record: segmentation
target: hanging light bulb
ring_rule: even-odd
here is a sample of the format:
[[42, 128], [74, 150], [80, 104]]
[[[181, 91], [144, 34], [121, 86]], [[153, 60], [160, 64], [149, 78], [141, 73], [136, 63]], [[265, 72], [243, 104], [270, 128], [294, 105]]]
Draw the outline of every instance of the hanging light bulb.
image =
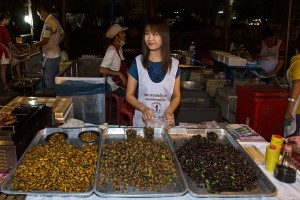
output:
[[24, 16], [24, 21], [29, 24], [31, 23], [30, 17], [27, 15]]

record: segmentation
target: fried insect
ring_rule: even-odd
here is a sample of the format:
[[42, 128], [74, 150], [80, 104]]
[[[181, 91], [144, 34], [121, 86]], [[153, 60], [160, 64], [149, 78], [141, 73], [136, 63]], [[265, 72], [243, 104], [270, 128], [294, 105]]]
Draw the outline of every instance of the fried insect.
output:
[[174, 180], [177, 176], [172, 154], [168, 148], [166, 142], [159, 142], [138, 137], [136, 138], [110, 144], [105, 144], [102, 153], [101, 157], [99, 185], [102, 187], [109, 187], [108, 185], [112, 184], [113, 190], [118, 191], [125, 192], [129, 187], [135, 190], [146, 191], [160, 191], [167, 187], [168, 184]]
[[145, 139], [148, 139], [153, 140], [154, 138], [154, 128], [152, 127], [147, 127], [147, 126], [143, 128], [144, 134]]
[[137, 138], [137, 131], [134, 129], [127, 129], [126, 132], [127, 139], [133, 139]]
[[215, 142], [218, 140], [218, 135], [214, 132], [208, 132], [207, 135], [207, 139], [212, 141]]
[[208, 139], [199, 135], [195, 135], [189, 140], [184, 143], [176, 152], [179, 161], [183, 169], [197, 184], [200, 188], [204, 187], [211, 193], [230, 192], [247, 191], [251, 191], [257, 188], [258, 180], [256, 173], [248, 162], [243, 156], [243, 155], [230, 145], [217, 143], [215, 135], [211, 134], [212, 139]]
[[64, 141], [58, 133], [52, 137], [47, 145], [43, 146], [40, 144], [32, 147], [28, 152], [16, 171], [12, 185], [15, 191], [29, 192], [34, 190], [47, 191], [78, 192], [83, 192], [87, 191], [93, 186], [94, 178], [98, 156], [98, 145], [83, 145], [82, 149], [78, 149], [74, 146], [62, 141]]
[[67, 142], [68, 135], [66, 133], [60, 132], [56, 132], [58, 133], [53, 133], [48, 136], [49, 138], [50, 139], [46, 138], [46, 140], [48, 139], [49, 144], [53, 145], [55, 144], [60, 145]]
[[96, 141], [98, 137], [95, 133], [90, 132], [86, 132], [84, 133], [79, 136], [80, 138], [83, 142], [94, 142]]

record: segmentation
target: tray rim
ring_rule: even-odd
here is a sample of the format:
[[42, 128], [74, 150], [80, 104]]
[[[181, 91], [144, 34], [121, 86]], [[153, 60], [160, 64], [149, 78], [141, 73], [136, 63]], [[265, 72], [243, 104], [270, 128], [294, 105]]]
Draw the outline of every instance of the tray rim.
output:
[[[186, 180], [188, 176], [187, 174], [183, 172], [184, 177], [186, 181], [188, 189], [188, 192], [191, 196], [199, 198], [208, 198], [206, 197], [215, 198], [226, 198], [230, 197], [235, 198], [240, 197], [247, 198], [252, 197], [250, 198], [257, 197], [271, 197], [276, 196], [278, 192], [277, 188], [267, 176], [260, 168], [250, 156], [243, 148], [240, 143], [236, 140], [228, 130], [224, 128], [184, 128], [180, 127], [179, 129], [181, 130], [185, 130], [185, 133], [170, 133], [171, 129], [176, 130], [176, 126], [175, 128], [169, 129], [168, 135], [180, 135], [197, 135], [195, 134], [188, 133], [188, 130], [204, 130], [204, 134], [205, 133], [213, 131], [222, 132], [230, 142], [232, 142], [239, 148], [234, 147], [241, 153], [245, 156], [248, 162], [253, 166], [256, 171], [257, 175], [259, 175], [259, 180], [262, 181], [267, 181], [268, 183], [263, 182], [267, 185], [270, 184], [270, 189], [269, 187], [270, 193], [254, 194], [244, 194], [241, 192], [224, 192], [216, 194], [212, 193], [206, 193], [204, 194], [198, 193], [194, 191], [190, 188], [190, 182]], [[271, 190], [273, 187], [273, 191]], [[261, 179], [263, 178], [264, 180]]]
[[[18, 195], [22, 195], [43, 196], [54, 196], [67, 197], [71, 196], [76, 197], [87, 197], [91, 196], [94, 192], [95, 188], [96, 174], [97, 168], [100, 161], [99, 154], [101, 148], [102, 134], [103, 136], [102, 130], [95, 126], [87, 126], [89, 127], [85, 127], [75, 128], [77, 127], [67, 128], [46, 128], [41, 130], [37, 132], [33, 140], [32, 140], [27, 148], [16, 164], [11, 170], [9, 174], [3, 182], [2, 181], [1, 188], [1, 192], [6, 193], [4, 194]], [[94, 179], [94, 183], [90, 185], [92, 186], [90, 190], [86, 192], [72, 192], [50, 191], [39, 191], [37, 190], [29, 192], [24, 192], [12, 190], [7, 190], [6, 187], [11, 188], [12, 187], [10, 183], [12, 180], [14, 176], [17, 169], [24, 159], [26, 155], [30, 148], [39, 143], [48, 130], [52, 132], [48, 134], [50, 134], [56, 132], [64, 132], [64, 130], [78, 130], [78, 134], [83, 131], [88, 130], [93, 130], [97, 131], [101, 134], [100, 135], [98, 139], [99, 143], [98, 146], [98, 157], [95, 174]]]
[[[100, 197], [103, 197], [108, 198], [106, 197], [127, 198], [151, 198], [172, 197], [177, 197], [185, 195], [188, 191], [188, 189], [187, 184], [185, 179], [180, 165], [178, 162], [178, 160], [172, 145], [166, 133], [167, 133], [167, 129], [161, 128], [154, 128], [154, 131], [156, 131], [161, 134], [163, 141], [167, 142], [168, 146], [172, 153], [177, 170], [178, 175], [182, 183], [181, 183], [184, 189], [182, 192], [170, 193], [164, 192], [166, 193], [154, 193], [154, 191], [136, 194], [116, 193], [107, 193], [101, 192], [97, 190], [97, 183], [99, 176], [99, 171], [96, 173], [95, 189], [94, 193]], [[110, 134], [108, 133], [108, 129], [116, 129], [123, 130], [123, 135], [127, 134], [125, 133], [126, 129], [138, 129], [140, 132], [143, 127], [110, 127], [103, 132], [103, 137], [101, 141], [102, 143], [101, 145], [100, 156], [105, 139], [103, 138], [108, 135], [115, 135], [113, 134], [115, 133]]]

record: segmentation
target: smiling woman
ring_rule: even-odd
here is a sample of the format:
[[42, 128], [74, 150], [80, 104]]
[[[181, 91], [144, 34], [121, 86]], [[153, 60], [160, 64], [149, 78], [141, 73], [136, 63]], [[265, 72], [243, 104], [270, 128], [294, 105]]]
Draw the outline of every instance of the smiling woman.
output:
[[[142, 55], [137, 56], [134, 61], [129, 70], [128, 81], [126, 96], [126, 100], [136, 109], [133, 120], [133, 125], [136, 127], [143, 127], [147, 121], [160, 118], [165, 120], [168, 125], [174, 124], [174, 118], [173, 113], [179, 104], [180, 100], [180, 75], [179, 60], [170, 57], [170, 40], [169, 27], [165, 19], [156, 17], [148, 19], [150, 20], [145, 25], [142, 43]], [[138, 99], [135, 95], [138, 89]]]

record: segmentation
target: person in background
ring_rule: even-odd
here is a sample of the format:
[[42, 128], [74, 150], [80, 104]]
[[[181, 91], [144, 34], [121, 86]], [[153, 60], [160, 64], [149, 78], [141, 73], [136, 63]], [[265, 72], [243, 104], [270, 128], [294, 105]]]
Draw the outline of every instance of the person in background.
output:
[[300, 86], [300, 34], [299, 34], [296, 41], [296, 55], [292, 57], [289, 69], [287, 70], [286, 77], [290, 84], [290, 98], [288, 98], [288, 106], [286, 110], [285, 117], [285, 121], [286, 119], [289, 123], [290, 122], [288, 126], [287, 127], [285, 123], [285, 137], [287, 136], [291, 137], [292, 136], [298, 136], [300, 135], [299, 131], [300, 127], [300, 106], [299, 102]]
[[127, 77], [127, 72], [126, 61], [123, 55], [122, 47], [125, 45], [126, 39], [126, 35], [124, 31], [128, 29], [128, 27], [123, 27], [118, 24], [113, 24], [108, 30], [106, 34], [107, 38], [111, 39], [111, 43], [108, 47], [102, 62], [99, 68], [99, 73], [108, 76], [107, 81], [111, 88], [112, 92], [120, 96], [125, 97], [126, 93]]
[[44, 75], [45, 83], [47, 88], [55, 88], [55, 78], [59, 73], [59, 66], [61, 57], [61, 53], [59, 45], [63, 39], [65, 34], [59, 22], [52, 14], [52, 8], [51, 1], [43, 0], [39, 5], [37, 9], [37, 13], [42, 21], [44, 21], [44, 23], [39, 42], [32, 44], [31, 48], [34, 50], [41, 46], [42, 47], [43, 61]]
[[277, 74], [283, 66], [285, 54], [285, 43], [281, 40], [276, 37], [275, 33], [272, 29], [268, 28], [266, 28], [263, 32], [263, 39], [257, 46], [255, 51], [254, 58], [257, 62], [257, 63], [262, 65], [263, 70], [266, 72], [266, 77], [270, 77]]
[[[9, 24], [11, 17], [9, 13], [10, 12], [2, 12], [4, 13], [0, 13], [0, 65], [1, 75], [1, 79], [3, 86], [3, 90], [6, 91], [9, 89], [9, 88], [6, 77], [7, 68], [10, 63], [10, 54], [9, 49], [11, 49], [15, 51], [16, 53], [20, 54], [20, 52], [18, 48], [11, 42], [10, 35], [8, 29], [4, 26], [6, 26]], [[20, 68], [16, 69], [19, 70], [19, 69]]]
[[[128, 81], [126, 95], [126, 99], [135, 109], [135, 113], [133, 119], [133, 127], [144, 127], [145, 125], [144, 121], [150, 120], [154, 118], [162, 119], [169, 124], [174, 122], [174, 117], [173, 113], [180, 103], [181, 94], [180, 93], [180, 75], [181, 71], [179, 67], [179, 62], [177, 59], [170, 57], [170, 38], [169, 27], [165, 19], [159, 17], [155, 17], [149, 19], [145, 26], [143, 35], [142, 46], [142, 55], [137, 56], [130, 67], [128, 73]], [[138, 97], [136, 97], [136, 89], [138, 92]]]

